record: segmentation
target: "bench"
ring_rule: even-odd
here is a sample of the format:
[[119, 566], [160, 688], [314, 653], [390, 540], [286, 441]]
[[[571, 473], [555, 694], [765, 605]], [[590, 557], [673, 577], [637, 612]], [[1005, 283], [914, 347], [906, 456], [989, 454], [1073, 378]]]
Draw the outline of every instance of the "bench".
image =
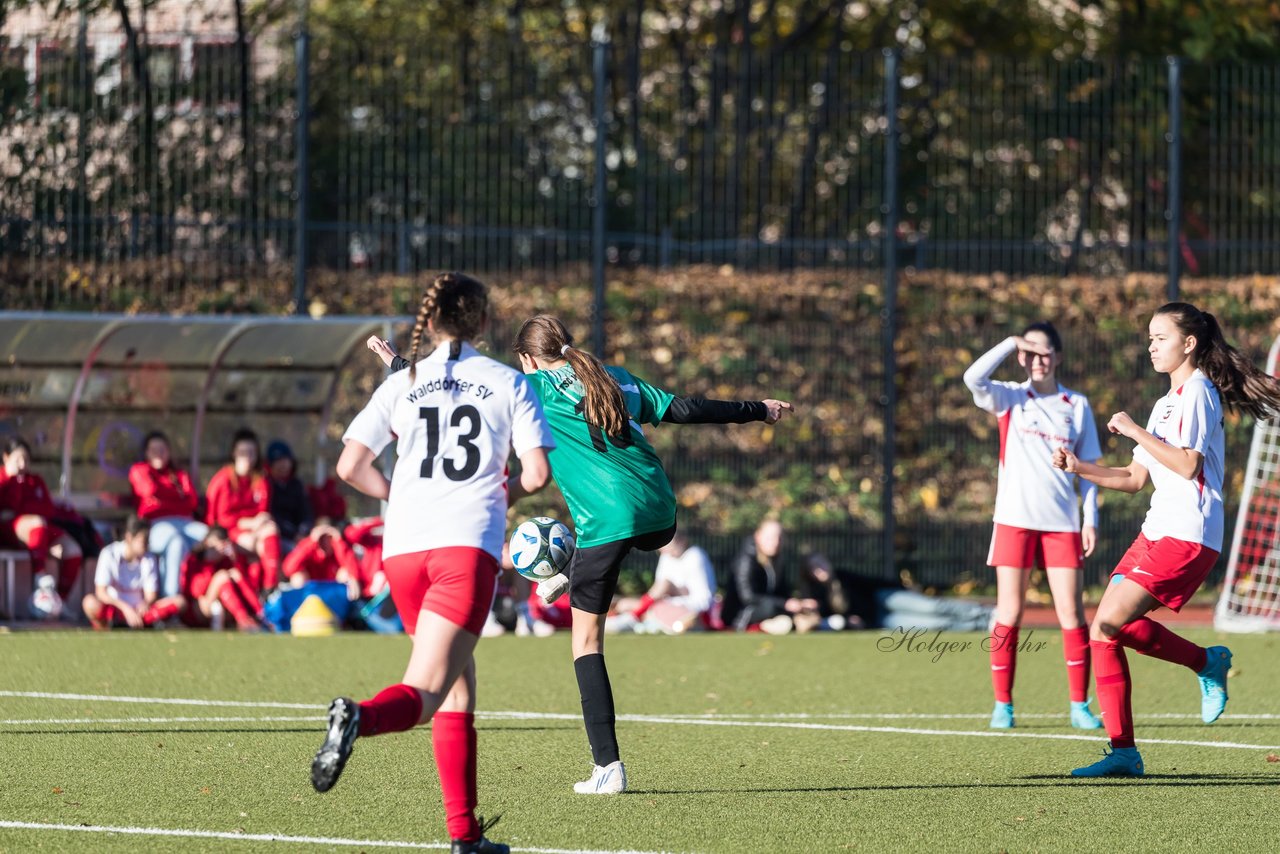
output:
[[[32, 586], [30, 555], [26, 550], [0, 550], [0, 585], [4, 586], [0, 594], [0, 602], [3, 606], [3, 617], [10, 621], [27, 618], [22, 611]], [[25, 569], [21, 574], [18, 570], [20, 565]], [[18, 582], [21, 575], [22, 583]]]

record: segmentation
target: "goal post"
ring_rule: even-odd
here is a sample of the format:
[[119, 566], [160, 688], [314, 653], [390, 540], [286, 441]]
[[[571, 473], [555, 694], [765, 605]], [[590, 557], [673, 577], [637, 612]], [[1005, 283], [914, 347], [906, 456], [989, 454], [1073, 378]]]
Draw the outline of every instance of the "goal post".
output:
[[[1215, 613], [1214, 624], [1217, 629], [1233, 632], [1260, 632], [1280, 630], [1280, 417], [1257, 422], [1254, 429], [1245, 478], [1223, 589]], [[1280, 338], [1276, 339], [1269, 353], [1267, 368], [1269, 374], [1279, 377]]]

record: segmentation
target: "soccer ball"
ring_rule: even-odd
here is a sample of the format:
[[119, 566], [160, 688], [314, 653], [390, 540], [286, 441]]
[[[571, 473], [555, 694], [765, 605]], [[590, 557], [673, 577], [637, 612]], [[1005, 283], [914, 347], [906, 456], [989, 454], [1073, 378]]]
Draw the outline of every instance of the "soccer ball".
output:
[[517, 573], [532, 581], [538, 582], [566, 571], [575, 548], [574, 536], [565, 524], [549, 517], [535, 517], [522, 522], [513, 532], [510, 542], [510, 556]]
[[49, 574], [42, 574], [37, 578], [35, 588], [28, 602], [28, 609], [32, 618], [43, 621], [50, 621], [58, 619], [63, 609], [63, 602], [56, 589], [56, 582], [53, 576]]

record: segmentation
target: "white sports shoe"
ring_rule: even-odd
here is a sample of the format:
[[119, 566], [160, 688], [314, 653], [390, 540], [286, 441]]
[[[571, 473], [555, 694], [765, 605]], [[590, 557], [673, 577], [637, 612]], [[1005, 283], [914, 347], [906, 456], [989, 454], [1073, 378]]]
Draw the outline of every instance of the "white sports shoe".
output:
[[604, 766], [593, 766], [592, 776], [587, 780], [574, 784], [574, 791], [579, 794], [617, 794], [626, 791], [626, 775], [623, 763], [619, 760]]
[[536, 594], [546, 605], [550, 605], [569, 589], [569, 579], [562, 573], [558, 573], [538, 583], [535, 590]]

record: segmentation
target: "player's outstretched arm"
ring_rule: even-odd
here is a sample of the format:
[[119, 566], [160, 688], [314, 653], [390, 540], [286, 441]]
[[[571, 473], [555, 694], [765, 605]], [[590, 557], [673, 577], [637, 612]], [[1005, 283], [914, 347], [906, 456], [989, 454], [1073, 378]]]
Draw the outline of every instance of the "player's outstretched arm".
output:
[[678, 424], [711, 424], [748, 423], [760, 420], [772, 425], [782, 418], [785, 413], [794, 412], [794, 406], [788, 402], [770, 399], [762, 401], [734, 401], [712, 400], [696, 397], [675, 397], [660, 420], [664, 422]]

